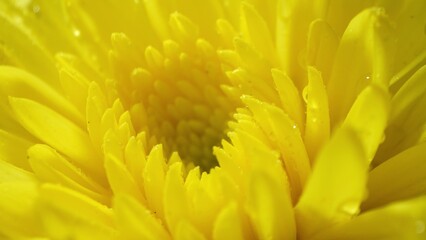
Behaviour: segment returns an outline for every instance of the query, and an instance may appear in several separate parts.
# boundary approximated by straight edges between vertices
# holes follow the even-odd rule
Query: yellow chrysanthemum
[[[113,0],[101,1],[79,0],[2,0],[0,8],[0,239],[299,239],[426,239],[426,61],[426,0],[325,1],[287,0],[172,0]]]

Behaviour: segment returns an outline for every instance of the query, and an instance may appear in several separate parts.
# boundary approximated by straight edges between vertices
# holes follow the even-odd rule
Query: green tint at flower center
[[[137,130],[146,132],[149,147],[161,143],[167,155],[177,152],[184,162],[200,166],[201,170],[206,171],[217,165],[217,161],[212,152],[213,146],[218,146],[226,135],[227,123],[236,107],[236,103],[230,99],[223,93],[221,86],[227,83],[227,79],[222,70],[214,48],[205,40],[197,39],[193,45],[184,46],[170,39],[164,42],[162,52],[152,47],[146,48],[145,53],[146,66],[133,68],[130,79],[132,88],[121,93],[122,98],[128,99],[132,114]]]

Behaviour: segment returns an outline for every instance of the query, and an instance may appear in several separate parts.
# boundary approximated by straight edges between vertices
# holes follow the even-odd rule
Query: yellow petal
[[[419,197],[404,201],[395,203],[373,210],[366,212],[346,223],[327,229],[323,233],[312,239],[317,240],[329,239],[330,240],[348,240],[367,239],[365,240],[382,239],[397,240],[401,239],[412,240],[421,240],[426,238],[426,197],[424,196]]]
[[[232,202],[219,213],[215,222],[213,232],[213,240],[219,240],[226,239],[241,240],[245,239],[241,221],[241,217],[238,208],[237,203]]]
[[[41,232],[39,221],[36,216],[36,203],[38,195],[37,190],[37,181],[33,174],[24,170],[18,168],[0,159],[0,195],[2,196],[0,199],[0,235],[6,235],[10,239],[16,239],[33,236],[40,236]]]
[[[8,162],[18,167],[28,170],[31,169],[26,158],[26,149],[32,145],[33,143],[26,139],[9,132],[3,131],[5,130],[0,129],[0,138],[3,144],[0,144],[0,159]]]
[[[65,239],[71,237],[78,239],[90,239],[90,236],[100,239],[111,239],[116,233],[114,227],[112,210],[88,197],[82,194],[67,188],[60,185],[46,184],[42,184],[40,191],[41,200],[40,205],[40,211],[42,219],[42,223],[46,233],[53,239]]]
[[[37,102],[28,99],[20,98],[10,98],[10,104],[19,121],[28,131],[41,140],[68,156],[82,167],[98,175],[102,177],[103,171],[99,168],[100,160],[92,151],[90,139],[86,132],[85,132],[68,119],[49,108]]]
[[[89,81],[85,77],[85,76],[80,73],[74,68],[63,63],[62,64],[60,60],[58,64],[60,67],[59,73],[59,77],[61,84],[62,88],[64,91],[66,96],[78,109],[80,113],[85,114],[87,97],[87,94],[89,86]]]
[[[393,41],[386,39],[392,39],[391,29],[388,18],[385,14],[383,9],[377,8],[371,8],[363,11],[356,16],[349,24],[343,36],[337,51],[331,77],[327,84],[327,89],[329,96],[330,114],[332,125],[338,124],[346,115],[358,94],[370,83],[375,83],[383,87],[387,87],[391,76],[391,63],[393,51]]]
[[[319,151],[327,140],[328,141],[330,133],[330,125],[328,101],[326,90],[322,78],[321,73],[313,67],[308,67],[308,86],[304,90],[306,105],[306,121],[304,141],[310,158],[311,163],[313,163]]]
[[[184,14],[193,21],[197,23],[200,28],[200,36],[210,41],[215,42],[217,41],[217,33],[213,30],[215,27],[215,21],[219,18],[223,17],[223,11],[221,2],[213,0],[208,0],[201,2],[197,0],[176,0],[177,8],[176,10]]]
[[[163,155],[162,145],[155,145],[152,149],[148,157],[146,165],[143,174],[143,178],[145,193],[147,200],[149,208],[153,210],[156,216],[163,218],[164,217],[163,204],[163,195],[165,180],[166,170],[165,159]]]
[[[157,0],[153,0],[149,1],[145,1],[143,2],[145,5],[147,12],[148,17],[152,25],[154,30],[160,38],[165,39],[169,38],[170,32],[168,24],[166,20],[168,15],[170,14],[170,9],[166,9],[171,5],[173,4],[161,4],[161,1]]]
[[[84,174],[81,170],[73,165],[49,146],[40,144],[37,144],[28,149],[28,160],[32,169],[39,179],[45,181],[62,184],[66,186],[90,197],[97,201],[105,204],[109,202],[108,196],[109,194],[107,190]]]
[[[410,148],[384,162],[370,172],[368,182],[368,188],[369,194],[367,199],[362,208],[368,209],[380,206],[386,203],[418,196],[426,193],[426,163],[423,157],[426,153],[426,144],[424,143]]]
[[[255,170],[250,177],[248,190],[246,207],[251,220],[251,223],[259,239],[296,239],[296,229],[291,200],[283,183],[278,181],[267,174],[263,172]]]
[[[241,29],[244,36],[263,57],[268,60],[271,64],[276,65],[276,57],[274,49],[274,45],[271,34],[265,21],[259,14],[253,6],[245,2],[242,3],[241,25]]]
[[[297,200],[304,186],[310,170],[310,162],[299,130],[292,120],[280,109],[276,107],[260,101],[250,96],[243,96],[242,98],[243,102],[247,104],[249,108],[253,113],[255,119],[277,146],[283,158],[284,165],[292,187],[292,194],[293,200]]]
[[[295,84],[300,90],[306,85],[305,80],[305,56],[304,49],[306,48],[307,34],[311,21],[312,21],[318,18],[324,18],[328,5],[328,1],[314,1],[316,2],[301,0],[303,1],[291,0],[280,0],[276,2],[277,15],[276,34],[276,46],[281,66],[286,73],[295,81]]]
[[[321,72],[324,83],[327,83],[330,77],[335,55],[337,50],[339,39],[336,34],[328,23],[322,19],[317,19],[310,24],[308,36],[307,53],[307,65],[313,66]]]
[[[252,46],[246,41],[242,39],[237,37],[238,38],[234,38],[234,46],[236,51],[240,57],[241,60],[244,68],[250,71],[250,73],[253,73],[258,76],[263,76],[270,73],[270,63],[266,62],[259,54],[253,46]]]
[[[176,231],[176,232],[174,235],[174,239],[179,240],[190,240],[188,239],[195,240],[206,240],[207,238],[201,233],[190,223],[185,221],[181,221],[178,225]]]
[[[184,185],[182,174],[182,162],[178,162],[170,166],[166,176],[164,190],[164,206],[165,216],[167,223],[168,227],[171,232],[175,232],[176,229],[179,222],[187,217],[188,212],[186,195],[186,191]]]
[[[335,224],[346,222],[359,212],[359,207],[366,194],[366,188],[368,163],[361,143],[352,129],[339,128],[331,139],[319,154],[308,182],[296,208],[296,215],[298,230],[298,236],[305,238],[310,238],[322,230]]]
[[[87,129],[92,142],[95,149],[99,153],[101,153],[101,147],[103,142],[104,134],[101,127],[101,121],[102,117],[108,106],[106,97],[102,91],[97,83],[92,82],[89,87],[87,100],[86,105],[86,111]]]
[[[57,79],[57,71],[54,63],[54,59],[33,35],[29,34],[29,31],[19,20],[14,22],[11,17],[7,16],[3,12],[0,15],[0,37],[1,35],[0,53],[6,57],[6,62],[2,59],[1,63],[14,65],[18,67],[24,68],[46,80],[50,84],[55,87],[59,86]]]
[[[105,170],[107,175],[108,181],[114,194],[115,195],[122,194],[126,194],[133,197],[138,200],[145,204],[146,204],[146,200],[143,194],[130,173],[122,161],[121,161],[114,156],[110,154],[108,154],[105,159],[105,164],[104,162]]]
[[[424,66],[417,70],[417,71],[398,91],[392,98],[392,107],[391,114],[390,118],[391,124],[395,124],[400,125],[406,121],[406,119],[410,116],[410,112],[413,106],[423,97],[426,90],[426,83],[424,80],[426,76],[426,66]]]
[[[47,83],[33,75],[21,69],[7,66],[0,66],[0,103],[6,103],[9,96],[15,97],[26,98],[36,101],[50,107],[51,108],[65,116],[80,126],[84,126],[84,118],[82,114],[78,112],[77,108],[65,98],[61,94],[61,92],[51,87]]]
[[[125,159],[125,163],[126,165],[136,182],[140,187],[144,184],[142,182],[143,180],[141,174],[146,164],[146,155],[144,147],[142,142],[138,139],[132,136],[128,141],[124,151]]]
[[[199,35],[199,30],[197,26],[190,19],[183,15],[179,13],[176,12],[172,14],[171,13],[169,23],[174,36],[182,46],[186,46],[189,44],[195,43],[195,42]]]
[[[378,147],[383,140],[384,136],[384,131],[387,125],[390,106],[390,96],[385,90],[378,86],[370,85],[363,90],[358,96],[350,110],[343,124],[355,130],[358,137],[361,141],[366,154],[369,161],[372,161]]]
[[[377,165],[388,159],[398,153],[416,144],[419,140],[426,119],[426,114],[423,114],[423,109],[426,102],[424,96],[426,92],[426,85],[424,80],[426,76],[426,65],[416,71],[416,73],[410,78],[404,84],[392,98],[391,103],[391,107],[388,126],[386,132],[386,139],[380,147],[374,160],[373,164]]]
[[[274,82],[280,97],[282,107],[285,111],[297,125],[299,129],[303,129],[304,123],[303,125],[304,117],[304,108],[302,104],[302,99],[298,90],[291,79],[283,72],[277,69],[271,69]]]
[[[153,240],[162,239],[166,240],[171,238],[170,237],[164,226],[161,223],[146,207],[142,205],[134,199],[128,196],[122,195],[118,195],[114,200],[114,213],[116,217],[118,229],[120,229],[122,234],[125,239],[142,239]]]
[[[389,9],[390,16],[394,23],[398,40],[398,48],[396,49],[394,69],[395,73],[397,72],[396,76],[392,79],[393,88],[401,86],[415,70],[426,64],[426,36],[425,38],[426,12],[422,10],[426,8],[426,2],[422,1],[409,1],[404,1],[393,2],[387,1],[381,1],[380,5],[384,5],[385,9]]]

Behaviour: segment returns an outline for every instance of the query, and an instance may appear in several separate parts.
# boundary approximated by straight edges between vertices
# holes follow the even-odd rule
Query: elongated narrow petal
[[[43,184],[40,191],[41,197],[41,208],[45,214],[42,217],[43,226],[48,234],[51,238],[67,238],[74,236],[80,239],[87,239],[91,236],[96,238],[111,239],[116,235],[116,231],[114,227],[113,219],[111,210],[86,196],[74,191],[60,185],[48,184]]]
[[[1,104],[6,103],[9,96],[23,98],[27,98],[36,101],[49,107],[62,114],[72,120],[77,124],[82,125],[83,121],[83,117],[74,106],[61,95],[61,93],[50,86],[45,82],[33,75],[20,69],[8,66],[0,66],[0,77],[3,81],[0,81],[0,96]]]
[[[28,162],[26,158],[26,152],[20,150],[27,148],[33,144],[29,140],[6,131],[0,129],[0,137],[3,142],[0,146],[0,159],[11,163],[16,166],[20,167],[24,169],[29,170],[29,166]]]
[[[0,159],[0,193],[2,197],[0,200],[0,231],[9,238],[19,238],[39,236],[40,233],[41,235],[39,221],[35,215],[36,207],[36,203],[38,195],[37,188],[38,183],[33,174],[24,170],[18,168]]]
[[[327,89],[329,96],[331,118],[331,122],[335,124],[340,122],[348,112],[356,97],[369,83],[373,82],[386,88],[389,83],[391,58],[389,56],[392,51],[392,42],[386,40],[391,34],[391,28],[389,24],[389,20],[382,9],[376,8],[371,8],[363,11],[354,18],[348,26],[343,36],[336,54],[335,61],[330,79],[327,85]],[[353,70],[355,72],[348,72]]]
[[[213,239],[218,240],[227,238],[231,238],[237,240],[244,240],[244,234],[241,221],[240,214],[236,203],[231,203],[228,207],[224,208],[218,216],[216,220],[214,229],[213,234]]]
[[[426,173],[426,164],[423,157],[426,151],[426,144],[424,143],[410,148],[386,161],[374,169],[369,174],[368,186],[369,196],[363,207],[370,209],[393,201],[405,199],[426,193],[426,184],[424,177]]]
[[[186,194],[182,177],[182,166],[179,161],[171,166],[167,174],[165,179],[164,194],[164,205],[165,217],[169,228],[172,232],[176,231],[178,223],[181,221],[186,219],[188,214],[188,203],[186,198]]]
[[[308,70],[308,87],[304,90],[306,105],[307,103],[306,112],[306,126],[304,140],[310,159],[311,163],[313,163],[317,154],[324,144],[329,140],[330,132],[330,125],[329,106],[326,92],[322,77],[316,69],[310,67]]]
[[[341,223],[349,221],[354,215],[358,214],[360,206],[366,195],[366,188],[368,164],[362,145],[355,132],[351,129],[345,128],[340,128],[334,135],[329,142],[320,153],[316,162],[310,178],[296,208],[296,215],[297,223],[300,235],[304,238],[310,238],[321,232],[322,229]]]
[[[10,98],[10,103],[14,112],[19,120],[26,129],[36,137],[59,150],[77,162],[83,167],[87,168],[88,170],[101,175],[101,170],[97,168],[99,158],[95,155],[90,147],[91,144],[88,135],[80,128],[63,116],[41,104],[34,101],[22,98]],[[57,134],[61,132],[61,136]]]
[[[148,239],[152,240],[159,239],[171,239],[165,228],[155,217],[149,210],[138,202],[130,197],[120,195],[115,198],[114,203],[114,208],[117,221],[118,228],[121,229],[122,237],[125,237],[127,239]]]
[[[426,198],[421,196],[410,200],[394,203],[371,211],[361,215],[351,221],[344,224],[338,225],[330,229],[325,231],[317,237],[311,239],[343,239],[388,239],[395,240],[399,239],[420,240],[426,237],[425,223],[426,219]]]
[[[80,192],[102,203],[106,203],[109,201],[108,197],[108,191],[86,175],[79,169],[50,147],[46,145],[37,144],[28,149],[28,160],[33,171],[37,176],[41,180],[65,185],[70,188]]]
[[[354,129],[362,143],[367,155],[368,160],[372,162],[378,147],[383,140],[384,136],[384,132],[388,119],[390,104],[390,98],[387,92],[380,87],[372,85],[365,88],[358,96],[348,114],[343,124],[343,125]]]

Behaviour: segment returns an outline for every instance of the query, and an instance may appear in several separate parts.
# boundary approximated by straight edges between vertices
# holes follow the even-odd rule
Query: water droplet
[[[348,201],[341,206],[340,209],[341,212],[350,216],[353,216],[359,213],[360,209],[359,208],[359,201]]]
[[[418,221],[417,220],[415,224],[416,226],[416,232],[417,234],[421,234],[425,232],[426,228],[425,223],[423,221],[419,220]]]
[[[295,123],[292,127],[294,129],[298,128],[297,127]]]
[[[368,75],[364,78],[368,81],[372,78],[370,77],[372,76]]]
[[[79,29],[75,28],[73,31],[73,35],[76,37],[80,37],[81,33]]]
[[[304,103],[308,103],[308,87],[305,87],[302,92],[302,96],[304,101],[306,102]]]
[[[32,10],[34,14],[38,15],[39,14],[41,9],[39,5],[35,4],[37,5],[33,5]]]

